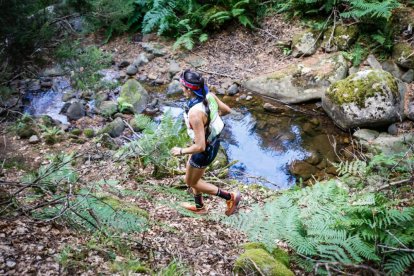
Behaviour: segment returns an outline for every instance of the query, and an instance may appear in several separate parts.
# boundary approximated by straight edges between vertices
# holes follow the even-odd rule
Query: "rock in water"
[[[134,79],[129,79],[121,88],[120,96],[117,101],[118,101],[118,107],[121,112],[125,112],[140,113],[145,109],[148,102],[148,93],[142,86],[139,82]]]
[[[364,70],[356,73],[343,80],[336,82],[329,87],[322,99],[322,106],[327,113],[334,121],[338,126],[344,129],[348,129],[367,126],[372,127],[386,125],[400,120],[403,115],[403,96],[406,90],[405,85],[398,81],[388,72],[381,70]]]
[[[285,103],[298,103],[306,101],[320,99],[328,87],[333,83],[346,77],[348,69],[347,62],[341,54],[334,54],[327,57],[313,56],[297,64],[294,64],[284,69],[265,75],[250,79],[242,83],[245,88],[254,92],[276,99]]]
[[[69,120],[77,120],[85,116],[85,110],[83,104],[82,104],[79,102],[73,102],[69,107],[66,112],[66,114]]]

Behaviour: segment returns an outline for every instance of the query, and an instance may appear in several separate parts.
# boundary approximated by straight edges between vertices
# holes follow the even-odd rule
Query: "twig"
[[[414,249],[404,248],[399,248],[388,246],[383,245],[379,245],[377,246],[383,248],[387,249],[391,249],[391,251],[386,251],[389,252],[393,252],[397,251],[406,252],[414,253]]]
[[[376,189],[376,191],[380,191],[390,187],[403,184],[408,183],[414,184],[414,179],[412,178],[408,178],[410,179],[405,179],[389,183],[390,184],[386,184]]]
[[[247,258],[253,265],[258,273],[262,276],[266,276],[265,275],[259,268],[256,264],[251,258]]]

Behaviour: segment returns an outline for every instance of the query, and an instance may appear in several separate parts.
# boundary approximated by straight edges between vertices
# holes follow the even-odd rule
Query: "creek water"
[[[260,108],[248,108],[242,104],[233,102],[230,106],[238,111],[238,115],[228,115],[223,118],[226,126],[221,135],[222,144],[230,162],[237,160],[238,162],[229,168],[229,177],[247,184],[256,183],[274,189],[285,189],[294,185],[297,181],[296,177],[290,173],[289,167],[295,160],[306,160],[312,153],[316,153],[323,158],[331,161],[336,158],[329,136],[342,136],[347,134],[342,133],[327,119],[311,123],[311,116],[295,112],[289,112],[277,115],[265,112]],[[25,112],[35,116],[48,115],[64,124],[68,123],[65,115],[59,114],[63,106],[62,95],[71,89],[69,82],[66,78],[56,78],[52,89],[45,91],[27,91],[25,98]],[[181,119],[185,102],[183,98],[172,100],[165,99],[165,94],[157,93],[150,93],[151,97],[158,98],[167,103],[161,105],[161,110],[165,112],[169,111],[175,117]]]

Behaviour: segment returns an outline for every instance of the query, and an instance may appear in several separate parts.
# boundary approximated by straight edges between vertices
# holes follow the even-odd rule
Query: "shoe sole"
[[[190,204],[185,202],[183,203],[182,203],[179,205],[188,211],[192,212],[192,213],[200,215],[204,215],[208,214],[208,210],[205,206],[205,209],[196,211],[196,210],[191,209]]]
[[[234,202],[233,206],[230,210],[225,212],[226,215],[229,216],[235,213],[239,204],[239,203],[241,199],[241,194],[238,192],[234,200]]]

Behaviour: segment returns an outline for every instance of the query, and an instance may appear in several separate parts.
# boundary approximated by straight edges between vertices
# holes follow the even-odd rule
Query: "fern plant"
[[[276,240],[285,241],[299,256],[305,256],[305,259],[300,262],[304,267],[313,268],[316,263],[337,263],[336,269],[341,269],[341,265],[358,264],[368,261],[376,263],[387,271],[403,271],[411,264],[410,257],[411,252],[400,251],[391,253],[382,252],[380,245],[391,247],[398,241],[404,241],[407,248],[414,247],[410,234],[414,229],[414,208],[397,209],[382,197],[368,194],[363,198],[350,195],[347,188],[337,181],[330,181],[325,183],[319,183],[311,187],[297,191],[284,193],[281,197],[270,201],[261,206],[256,206],[248,213],[243,213],[236,217],[230,217],[224,221],[247,233],[251,240],[263,242],[270,247],[274,246]],[[404,261],[396,263],[397,255],[406,254]],[[379,263],[382,259],[386,259],[383,263]]]

